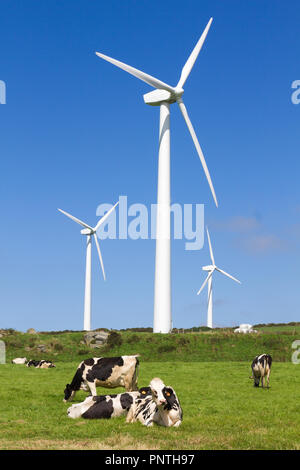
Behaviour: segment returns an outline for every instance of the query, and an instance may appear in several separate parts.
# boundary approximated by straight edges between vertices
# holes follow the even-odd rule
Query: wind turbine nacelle
[[[92,231],[90,229],[86,228],[84,229],[82,229],[80,233],[84,235],[91,235],[92,233]]]
[[[162,102],[175,102],[175,98],[171,101],[170,100],[171,96],[172,96],[170,92],[166,90],[158,89],[155,90],[144,95],[143,94],[144,102],[149,105],[156,106],[160,105]]]
[[[207,271],[211,271],[215,268],[214,267],[213,265],[207,265],[209,266],[204,266],[203,265],[202,270]]]

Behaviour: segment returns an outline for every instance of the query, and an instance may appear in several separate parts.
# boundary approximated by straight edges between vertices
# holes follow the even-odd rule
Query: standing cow
[[[267,388],[269,388],[269,380],[272,362],[272,358],[270,355],[266,354],[261,354],[263,355],[256,356],[253,361],[251,366],[252,370],[252,375],[250,378],[254,380],[254,385],[255,387],[259,387],[260,379],[261,381],[262,388],[264,388],[264,380],[266,376],[267,384]]]
[[[137,377],[139,361],[138,360],[138,355],[132,356],[125,356],[105,358],[104,357],[87,359],[81,362],[79,365],[71,383],[66,385],[64,392],[64,402],[68,401],[74,398],[76,391],[88,388],[93,396],[97,396],[96,387],[100,386],[109,388],[124,387],[126,391],[134,391],[138,390],[137,385]]]

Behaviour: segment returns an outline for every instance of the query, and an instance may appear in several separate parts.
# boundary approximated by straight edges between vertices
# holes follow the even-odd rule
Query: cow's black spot
[[[130,407],[133,402],[133,397],[127,393],[122,393],[120,397],[120,402],[123,409],[129,410]]]
[[[32,366],[37,367],[39,365],[40,361],[34,360],[30,360],[27,364],[28,367]]]
[[[113,401],[111,400],[107,401],[105,400],[101,400],[90,407],[86,412],[82,414],[82,417],[86,419],[110,419],[113,412]]]
[[[98,395],[100,396],[95,396],[93,397],[93,401],[97,402],[95,403],[100,403],[101,401],[105,401],[106,399],[106,395]]]
[[[95,362],[93,358],[88,358],[90,359],[87,359],[83,361],[85,365],[90,366],[92,366],[94,363]]]
[[[113,357],[111,358],[100,358],[97,362],[97,364],[94,364],[88,372],[86,376],[87,381],[94,382],[94,380],[105,381],[111,376],[113,368],[116,366],[120,367],[124,365],[124,361],[123,361],[122,357]]]
[[[265,360],[266,358],[264,354],[259,360],[258,358],[258,362],[262,365],[264,365]]]

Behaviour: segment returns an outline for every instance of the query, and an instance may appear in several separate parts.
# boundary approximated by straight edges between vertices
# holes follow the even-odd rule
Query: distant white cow
[[[250,333],[257,333],[257,330],[254,330],[252,326],[253,325],[247,324],[241,324],[238,328],[234,330],[234,333],[243,333],[245,334]]]
[[[26,364],[27,362],[27,358],[25,357],[21,358],[16,358],[11,361],[14,364]]]
[[[172,426],[177,427],[182,423],[183,413],[179,401],[173,388],[169,386],[166,386],[160,378],[155,378],[150,381],[151,396],[143,398],[137,398],[131,406],[127,415],[126,422],[129,423],[139,421],[146,426],[152,426],[154,422],[162,426],[170,427]]]

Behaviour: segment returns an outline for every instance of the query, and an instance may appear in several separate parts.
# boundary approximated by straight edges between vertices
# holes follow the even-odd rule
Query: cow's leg
[[[134,422],[134,406],[132,405],[129,409],[126,419],[126,423],[130,423]]]
[[[270,373],[270,369],[267,374],[267,388],[269,388],[269,383]]]
[[[96,385],[96,383],[94,382],[90,382],[88,381],[87,383],[91,392],[92,397],[93,396],[97,396]]]
[[[124,380],[124,386],[126,391],[129,392],[136,391],[137,389],[137,387],[136,389],[133,382],[133,378],[131,378],[125,377]]]
[[[263,389],[264,387],[264,376],[261,376],[261,383]]]

